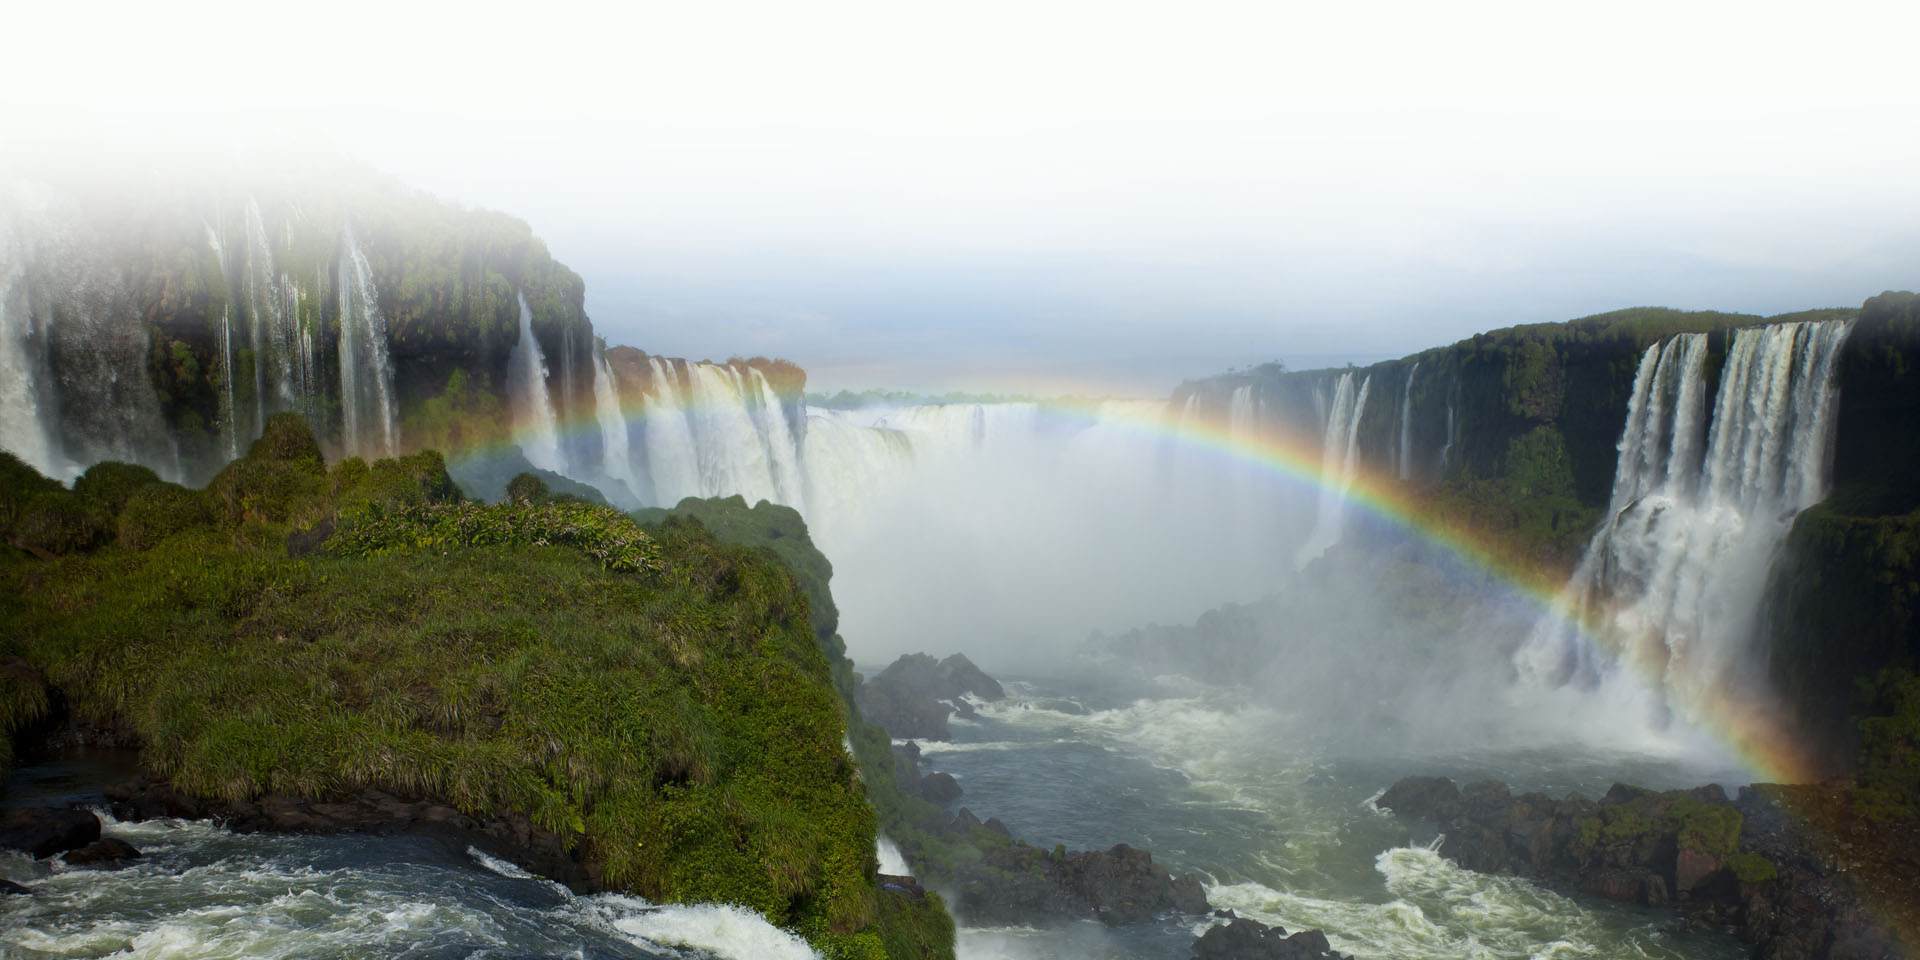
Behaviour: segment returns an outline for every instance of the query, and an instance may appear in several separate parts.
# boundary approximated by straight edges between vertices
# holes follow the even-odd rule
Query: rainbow
[[[1567,571],[1529,563],[1504,544],[1449,515],[1420,486],[1361,466],[1338,483],[1323,471],[1323,443],[1319,437],[1290,436],[1280,432],[1234,433],[1220,417],[1179,417],[1165,400],[1129,404],[1072,398],[1032,401],[1036,411],[1066,427],[1117,429],[1215,459],[1225,468],[1251,467],[1263,477],[1317,494],[1332,487],[1349,508],[1436,550],[1473,575],[1567,629],[1599,659],[1635,676],[1653,691],[1663,690],[1659,664],[1642,663],[1618,652],[1633,647],[1614,638],[1610,610],[1571,602],[1566,595]],[[1735,698],[1720,694],[1689,705],[1689,719],[1743,765],[1755,782],[1816,783],[1823,767],[1793,731],[1790,713],[1765,697]],[[1840,825],[1804,793],[1781,796],[1784,808],[1811,836],[1828,842],[1841,835]],[[621,414],[631,423],[662,415],[684,416],[687,408],[662,409],[650,395],[624,390]],[[1904,912],[1874,901],[1869,908],[1910,942],[1920,942],[1920,933],[1903,921]],[[561,416],[561,435],[601,430],[591,410]],[[504,451],[520,442],[519,434],[509,430],[500,439],[465,455]]]
[[[1117,429],[1214,458],[1226,465],[1250,467],[1273,481],[1316,493],[1332,487],[1351,509],[1442,552],[1466,571],[1495,585],[1515,599],[1562,624],[1598,658],[1630,671],[1654,690],[1660,690],[1659,664],[1642,663],[1616,653],[1627,646],[1611,639],[1610,610],[1570,602],[1565,593],[1567,570],[1528,563],[1499,541],[1445,514],[1420,486],[1361,466],[1340,485],[1322,471],[1322,440],[1274,431],[1232,433],[1219,417],[1176,417],[1165,402],[1120,403],[1064,397],[1030,402],[1043,415],[1067,427]],[[1797,783],[1818,780],[1819,765],[1790,729],[1788,713],[1766,698],[1717,695],[1689,705],[1690,719],[1731,752],[1757,781]],[[621,415],[631,422],[663,415],[683,416],[689,407],[660,408],[650,393],[622,390]],[[562,437],[576,433],[597,434],[601,428],[593,409],[562,411],[558,426]],[[462,458],[504,452],[520,443],[527,428],[517,427],[486,446],[462,451]]]

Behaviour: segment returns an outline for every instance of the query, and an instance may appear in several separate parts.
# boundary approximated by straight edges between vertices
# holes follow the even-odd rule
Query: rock
[[[0,895],[13,895],[17,894],[32,895],[31,889],[11,881],[0,879]]]
[[[862,684],[856,693],[857,703],[864,717],[885,727],[892,736],[944,740],[950,739],[948,720],[956,711],[955,704],[961,704],[960,714],[970,716],[973,711],[962,699],[966,694],[993,701],[1004,697],[1004,688],[959,653],[939,662],[927,654],[905,654],[876,676]]]
[[[290,557],[298,558],[318,552],[329,538],[336,532],[338,525],[338,517],[335,513],[324,518],[307,530],[300,530],[289,533],[287,540],[287,552]]]
[[[21,850],[38,859],[44,859],[66,851],[78,849],[100,838],[100,820],[89,811],[60,808],[24,808],[10,812],[0,826],[0,847]]]
[[[877,874],[879,888],[883,891],[907,895],[917,900],[925,897],[927,891],[917,881],[915,877],[897,875]]]
[[[1151,853],[1120,843],[1106,852],[1074,852],[1047,862],[1048,877],[1091,906],[1099,919],[1108,924],[1141,923],[1165,912],[1202,915],[1211,910],[1198,880],[1191,874],[1176,878],[1152,862]]]
[[[141,852],[129,844],[115,838],[103,838],[85,846],[67,852],[63,858],[68,866],[77,866],[121,863],[142,858]]]
[[[1723,868],[1721,858],[1700,851],[1682,849],[1677,855],[1675,863],[1675,888],[1680,893],[1689,894],[1704,886],[1712,876]]]
[[[1266,926],[1250,919],[1239,918],[1209,928],[1193,943],[1193,957],[1197,960],[1331,960],[1342,956],[1333,952],[1324,934],[1317,930],[1304,931],[1289,937],[1283,928]]]
[[[962,796],[963,792],[955,779],[949,774],[942,772],[926,774],[919,782],[919,795],[929,802],[939,806],[945,806]]]
[[[1644,875],[1634,871],[1620,869],[1606,871],[1592,876],[1580,885],[1581,892],[1600,898],[1622,902],[1639,903],[1642,899],[1644,884]]]
[[[1376,806],[1398,813],[1443,823],[1453,820],[1460,811],[1460,792],[1450,778],[1442,777],[1409,776],[1394,784],[1376,802]]]

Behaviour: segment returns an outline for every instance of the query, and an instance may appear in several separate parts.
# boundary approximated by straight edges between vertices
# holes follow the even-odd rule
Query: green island
[[[547,494],[536,479],[496,506],[465,501],[432,450],[393,460],[327,463],[300,417],[279,415],[260,440],[201,491],[162,482],[144,467],[99,463],[67,490],[7,455],[0,462],[0,514],[9,548],[0,557],[0,678],[5,742],[60,714],[140,743],[142,763],[187,793],[233,802],[275,793],[318,799],[368,787],[446,803],[478,819],[514,813],[563,840],[595,887],[632,891],[657,902],[737,902],[800,934],[828,957],[951,956],[953,927],[936,894],[883,891],[876,880],[871,783],[842,747],[851,709],[834,685],[850,668],[820,642],[809,583],[824,600],[824,579],[798,578],[770,552],[729,541],[727,522],[669,517],[647,526],[610,508]]]

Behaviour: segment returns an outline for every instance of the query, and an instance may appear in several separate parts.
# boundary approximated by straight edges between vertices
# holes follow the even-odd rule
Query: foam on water
[[[1384,900],[1331,899],[1283,891],[1252,882],[1211,886],[1207,892],[1211,902],[1257,920],[1292,930],[1322,928],[1335,950],[1362,958],[1417,957],[1433,960],[1478,960],[1493,957],[1564,958],[1611,958],[1625,956],[1668,958],[1697,955],[1678,951],[1650,913],[1646,926],[1617,940],[1584,906],[1519,878],[1474,873],[1449,862],[1428,846],[1407,846],[1382,851],[1374,863],[1384,882]]]
[[[404,957],[431,960],[497,955],[528,957],[717,957],[732,960],[800,960],[817,956],[802,942],[746,908],[720,905],[654,905],[638,898],[610,895],[576,898],[563,887],[470,847],[463,858],[425,838],[236,835],[208,822],[160,821],[121,823],[107,816],[102,832],[140,847],[143,859],[116,871],[67,867],[63,862],[0,856],[0,875],[30,887],[32,895],[0,900],[0,956],[258,958]]]
[[[604,895],[582,900],[582,914],[634,940],[637,944],[695,948],[729,960],[817,960],[818,956],[804,941],[767,923],[764,918],[744,908],[727,905],[656,906],[638,898],[615,895]]]

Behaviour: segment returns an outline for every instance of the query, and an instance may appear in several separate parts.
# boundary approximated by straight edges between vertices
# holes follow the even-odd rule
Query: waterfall
[[[808,521],[828,537],[855,527],[881,494],[896,487],[913,462],[913,447],[906,434],[896,429],[876,428],[859,423],[840,411],[810,410],[803,447]]]
[[[240,455],[239,445],[240,437],[234,396],[231,315],[231,305],[223,305],[221,320],[221,358],[222,390],[220,399],[219,414],[221,418],[221,431],[228,459],[237,459]]]
[[[759,369],[748,367],[747,372],[749,407],[755,418],[758,434],[767,451],[777,501],[805,512],[804,486],[799,463],[800,446],[790,428],[779,398],[771,384]]]
[[[687,400],[689,417],[697,443],[697,462],[702,495],[741,494],[749,505],[764,499],[780,501],[770,466],[768,450],[753,416],[746,406],[747,401],[739,373],[732,368],[703,363],[687,366],[691,386]]]
[[[1344,523],[1345,499],[1358,467],[1358,428],[1370,387],[1370,377],[1363,378],[1357,392],[1353,386],[1354,373],[1342,373],[1336,384],[1323,435],[1323,451],[1319,478],[1320,490],[1318,509],[1313,529],[1296,554],[1295,568],[1303,568],[1340,540]]]
[[[508,385],[509,400],[515,422],[515,439],[526,459],[534,468],[562,474],[567,472],[560,445],[557,418],[548,385],[548,370],[542,350],[533,332],[530,306],[523,291],[518,298],[519,314],[518,339],[509,356]]]
[[[655,357],[649,359],[651,376],[649,390],[643,406],[645,463],[657,506],[673,506],[685,497],[703,495],[698,468],[698,456],[686,407],[681,398],[680,370],[674,362]]]
[[[1439,453],[1439,469],[1443,471],[1450,463],[1450,453],[1455,441],[1455,408],[1450,400],[1446,409],[1446,427],[1445,440]]]
[[[603,471],[608,478],[623,483],[636,502],[645,502],[645,493],[634,473],[630,450],[628,425],[618,397],[613,375],[603,351],[595,351],[594,384],[596,414],[603,436]]]
[[[269,413],[297,407],[292,352],[293,348],[270,244],[258,203],[249,197],[245,222],[246,248],[245,296],[250,324],[250,338],[254,356],[256,431]],[[269,395],[275,399],[274,409],[268,409]]]
[[[1420,365],[1417,360],[1410,370],[1403,389],[1403,397],[1400,412],[1400,437],[1398,457],[1398,478],[1403,482],[1412,478],[1411,432],[1411,390]]]
[[[348,455],[392,456],[398,453],[393,395],[393,372],[389,357],[386,324],[379,306],[371,268],[349,225],[343,230],[338,275],[340,316],[339,347],[340,391],[343,422],[343,445]]]
[[[26,275],[26,250],[10,229],[0,230],[0,287],[0,447],[12,452],[43,473],[57,476],[72,472],[57,450],[57,444],[47,428],[43,386],[52,382],[47,361],[47,338],[33,314]]]
[[[1838,391],[1832,376],[1850,322],[1830,321],[1758,326],[1733,332],[1708,426],[1705,396],[1708,335],[1688,333],[1649,347],[1640,361],[1628,406],[1607,514],[1550,616],[1540,623],[1515,657],[1521,673],[1551,683],[1601,684],[1608,678],[1601,653],[1618,655],[1663,688],[1668,705],[1686,710],[1738,691],[1751,691],[1764,673],[1756,619],[1767,572],[1797,513],[1824,497]],[[1608,651],[1591,650],[1570,625],[1588,622]]]

